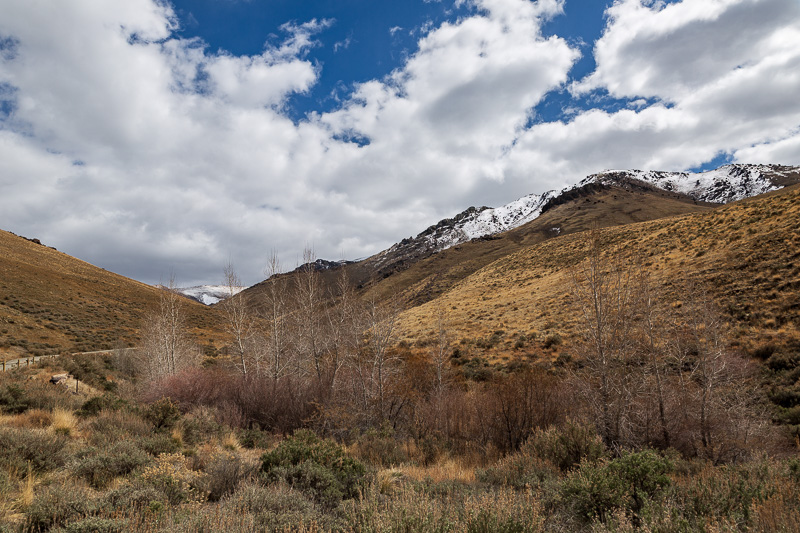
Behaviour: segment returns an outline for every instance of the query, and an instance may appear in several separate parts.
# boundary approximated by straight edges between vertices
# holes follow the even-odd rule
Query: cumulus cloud
[[[102,4],[83,0],[37,9],[33,3],[11,2],[0,21],[0,35],[15,46],[5,46],[0,73],[5,95],[13,92],[14,110],[2,122],[3,209],[11,229],[33,234],[75,255],[152,283],[169,270],[190,272],[188,281],[212,281],[228,257],[241,264],[245,280],[258,281],[261,264],[271,247],[282,251],[284,263],[291,267],[304,242],[313,245],[322,256],[366,256],[464,203],[482,179],[502,180],[502,170],[495,161],[525,121],[527,112],[546,92],[564,82],[576,54],[560,39],[541,37],[540,18],[554,14],[560,4],[552,1],[492,0],[474,2],[472,15],[427,31],[416,53],[387,79],[362,84],[340,110],[294,123],[282,109],[289,95],[308,91],[316,82],[320,68],[306,57],[329,20],[283,26],[286,40],[256,56],[210,53],[201,41],[176,37],[177,23],[169,5],[149,0],[127,0]]]
[[[622,0],[609,7],[606,29],[593,48],[597,69],[583,80],[570,80],[569,73],[581,54],[574,42],[541,33],[544,21],[563,14],[563,0],[458,0],[462,17],[422,28],[415,51],[387,77],[359,84],[331,111],[292,121],[286,109],[291,96],[312,90],[323,67],[313,61],[313,50],[333,21],[319,20],[283,25],[283,41],[249,57],[209,51],[203,41],[178,37],[175,15],[168,4],[153,0],[75,1],[41,5],[34,1],[5,2],[0,23],[0,206],[3,228],[36,238],[103,267],[153,283],[175,274],[186,283],[219,281],[223,265],[232,258],[247,283],[257,282],[269,250],[278,249],[285,267],[293,267],[306,243],[327,258],[368,256],[470,205],[495,205],[581,179],[585,174],[612,167],[679,169],[704,163],[723,150],[737,159],[799,163],[800,93],[800,7],[795,0],[689,0],[668,4]],[[544,98],[570,87],[572,97],[559,120],[531,124]],[[597,93],[624,100],[615,112],[593,103]]]
[[[597,68],[585,78],[571,84],[574,96],[588,100],[598,93],[631,100],[624,110],[609,112],[599,109],[587,109],[567,121],[536,125],[522,135],[512,158],[516,167],[541,162],[561,175],[580,174],[606,168],[648,168],[681,170],[708,162],[721,152],[732,154],[737,161],[800,163],[795,136],[800,125],[800,63],[800,5],[794,0],[687,0],[670,4],[633,0],[618,0],[607,10],[608,25],[593,49]],[[645,98],[655,102],[644,108]]]

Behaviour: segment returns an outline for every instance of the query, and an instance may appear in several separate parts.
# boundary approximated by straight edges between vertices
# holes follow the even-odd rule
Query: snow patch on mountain
[[[593,183],[619,186],[632,179],[641,181],[666,191],[684,194],[698,201],[713,203],[728,203],[779,189],[786,183],[796,182],[800,168],[773,165],[729,164],[714,170],[699,173],[629,170],[609,170],[588,176],[578,183],[556,191],[549,191],[542,194],[530,194],[503,206],[495,208],[483,207],[471,207],[452,218],[442,220],[416,236],[404,239],[370,259],[378,269],[415,260],[477,238],[490,238],[494,235],[524,225],[540,216],[551,200],[556,201],[561,195]]]
[[[213,305],[242,291],[246,287],[234,287],[232,290],[230,286],[221,285],[203,285],[197,286],[175,289],[181,294],[206,305]]]
[[[796,170],[772,165],[757,165],[729,164],[716,169],[700,173],[626,170],[609,170],[587,177],[578,185],[583,185],[591,181],[606,182],[622,175],[649,183],[663,190],[685,194],[696,200],[712,203],[728,203],[779,189],[770,177],[780,176]]]

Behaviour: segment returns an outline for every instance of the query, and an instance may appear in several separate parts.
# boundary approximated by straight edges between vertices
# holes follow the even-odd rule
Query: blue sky
[[[800,164],[800,3],[795,0],[613,0],[474,0],[404,1],[73,0],[53,3],[42,0],[0,0],[0,228],[31,237],[105,268],[153,284],[174,273],[181,284],[220,282],[223,266],[232,260],[247,284],[260,281],[269,252],[276,250],[285,268],[293,268],[307,245],[325,259],[366,257],[472,205],[500,206],[527,194],[560,188],[604,169],[704,170],[730,162]]]

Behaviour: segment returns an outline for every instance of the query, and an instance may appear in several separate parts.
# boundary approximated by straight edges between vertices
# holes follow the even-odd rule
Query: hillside
[[[800,287],[800,186],[794,186],[784,190],[730,204],[716,209],[607,228],[601,232],[607,251],[637,252],[663,296],[664,305],[679,305],[684,296],[682,282],[694,277],[715,299],[722,310],[735,323],[737,342],[748,351],[768,344],[779,346],[799,339],[800,307],[797,300]],[[586,233],[576,233],[547,240],[500,258],[458,282],[434,301],[411,309],[403,314],[401,324],[404,340],[411,345],[424,345],[433,338],[438,309],[444,309],[451,337],[462,351],[483,356],[496,362],[509,361],[521,356],[553,358],[557,354],[560,341],[576,334],[577,317],[571,304],[569,268],[580,263],[586,255]],[[576,200],[557,209],[575,209],[582,201]]]
[[[608,227],[709,210],[725,203],[761,194],[800,182],[800,168],[777,165],[732,164],[701,173],[628,170],[613,170],[591,175],[561,190],[529,195],[497,208],[471,207],[451,218],[442,220],[413,237],[406,238],[378,254],[356,262],[335,262],[318,259],[313,268],[321,273],[328,290],[334,291],[339,270],[343,265],[351,282],[366,293],[380,298],[400,294],[413,306],[425,303],[484,266],[523,248],[551,238],[585,230],[593,226]],[[246,296],[256,303],[261,297],[264,285],[258,284],[245,291]]]
[[[135,341],[140,322],[146,310],[158,303],[158,289],[104,270],[34,241],[0,230],[0,357],[9,356],[27,351],[31,353],[48,353],[64,351],[80,351],[110,348],[121,342],[127,344]],[[198,334],[209,335],[204,330],[212,328],[216,321],[214,312],[197,303],[187,299],[186,306],[189,322]]]
[[[597,227],[617,226],[660,218],[712,210],[716,205],[698,202],[682,194],[666,192],[635,180],[627,180],[610,184],[590,183],[554,198],[543,206],[542,214],[531,222],[506,232],[470,241],[442,251],[391,273],[371,289],[382,295],[403,293],[412,304],[421,304],[446,291],[461,280],[494,261],[544,241]]]

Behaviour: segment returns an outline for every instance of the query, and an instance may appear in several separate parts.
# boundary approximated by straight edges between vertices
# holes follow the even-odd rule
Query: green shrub
[[[269,448],[273,438],[266,432],[256,429],[244,429],[239,432],[238,437],[239,441],[243,447],[250,449],[258,448],[265,449]]]
[[[147,407],[144,412],[144,418],[152,423],[158,429],[172,429],[181,417],[181,413],[178,407],[168,398],[163,398]]]
[[[218,501],[225,496],[233,492],[242,480],[252,477],[258,469],[256,465],[247,463],[243,458],[230,451],[222,451],[213,455],[204,468],[205,475],[200,486],[207,493],[209,501]]]
[[[800,354],[796,353],[790,353],[776,352],[767,359],[766,363],[769,368],[775,371],[782,371],[794,369],[800,364]]]
[[[26,531],[46,531],[57,526],[63,526],[69,521],[87,516],[91,510],[87,491],[79,486],[50,485],[39,492],[26,512],[25,521]]]
[[[661,494],[671,483],[668,473],[674,468],[670,460],[660,456],[652,450],[645,450],[640,452],[626,453],[613,461],[585,462],[568,476],[561,488],[561,496],[574,513],[584,520],[589,521],[596,519],[605,521],[614,510],[621,510],[633,516],[635,521],[645,505]]]
[[[270,479],[280,479],[301,490],[310,494],[318,501],[329,507],[335,507],[342,499],[355,498],[363,485],[366,468],[362,463],[346,455],[341,446],[331,440],[321,439],[309,430],[299,430],[292,436],[281,442],[276,449],[262,456],[262,470]]]
[[[546,429],[537,429],[521,447],[520,453],[532,457],[537,457],[554,465],[562,471],[567,471],[585,460],[593,462],[604,456],[605,450],[602,441],[593,428],[573,421],[567,421],[563,426],[559,427],[552,426]]]
[[[785,424],[792,425],[796,425],[800,424],[800,405],[789,408],[779,407],[775,415],[775,420],[780,423]]]
[[[94,450],[78,460],[74,468],[75,473],[85,479],[95,488],[103,488],[115,478],[127,474],[151,461],[151,457],[133,443],[129,441],[121,441],[105,449],[98,451]]]
[[[98,416],[102,410],[110,410],[115,411],[123,408],[126,404],[126,402],[118,397],[106,394],[107,395],[93,397],[88,400],[82,405],[77,414],[84,417]]]
[[[21,472],[25,471],[29,461],[34,471],[41,472],[54,470],[64,465],[67,457],[66,445],[68,441],[63,435],[51,433],[43,429],[0,428],[0,463],[7,468]]]
[[[141,437],[136,440],[136,445],[148,453],[153,456],[158,456],[162,454],[170,454],[178,452],[180,449],[180,443],[169,435],[163,434],[157,434],[147,437]]]
[[[23,388],[16,384],[10,384],[0,391],[0,407],[2,411],[11,414],[16,414],[23,413],[31,407],[31,401]]]

